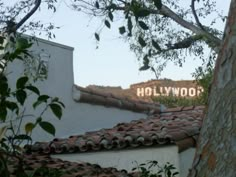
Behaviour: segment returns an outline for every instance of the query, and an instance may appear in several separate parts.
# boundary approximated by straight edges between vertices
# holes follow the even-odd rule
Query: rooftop
[[[56,154],[67,153],[76,153],[96,151],[116,149],[122,150],[128,148],[156,146],[175,144],[179,147],[179,152],[189,148],[195,146],[202,125],[202,121],[204,116],[204,106],[193,106],[189,107],[180,107],[176,108],[168,109],[158,114],[151,115],[146,118],[132,121],[128,123],[120,123],[112,128],[108,129],[102,129],[98,131],[88,132],[82,135],[73,135],[68,138],[62,139],[57,138],[50,142],[39,142],[28,148],[28,150],[33,151],[44,153],[52,153]]]
[[[157,103],[153,103],[147,102],[137,99],[132,99],[125,96],[122,96],[115,94],[101,91],[101,90],[89,88],[85,88],[75,85],[73,91],[73,97],[75,101],[80,102],[98,105],[101,105],[107,107],[113,107],[126,110],[130,110],[130,111],[143,113],[148,114],[152,114],[159,113],[161,108],[161,105]]]
[[[27,174],[28,173],[32,173],[36,174],[33,176],[41,177],[45,177],[45,175],[49,175],[47,171],[44,169],[49,168],[51,173],[56,174],[58,173],[63,175],[59,176],[61,177],[129,177],[127,176],[132,177],[132,175],[127,173],[125,170],[119,171],[117,169],[113,168],[102,168],[98,165],[96,164],[84,163],[80,163],[65,161],[56,158],[52,158],[48,155],[32,154],[25,154],[23,160],[23,166],[21,166]],[[19,171],[16,171],[16,165],[18,162],[18,160],[13,158],[9,160],[8,167],[8,168],[11,174],[10,177],[16,177],[16,173],[17,174],[19,175]]]

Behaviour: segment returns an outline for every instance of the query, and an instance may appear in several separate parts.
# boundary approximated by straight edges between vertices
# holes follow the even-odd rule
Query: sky
[[[54,31],[56,38],[51,41],[74,47],[73,66],[74,64],[74,78],[75,84],[85,87],[89,85],[112,86],[121,86],[128,89],[131,84],[148,81],[148,80],[155,79],[155,75],[149,71],[139,71],[140,64],[137,60],[133,52],[129,50],[129,44],[124,42],[119,36],[118,29],[118,24],[112,25],[111,30],[105,28],[101,35],[101,40],[98,49],[96,49],[97,45],[94,37],[94,33],[98,29],[99,25],[97,22],[92,20],[87,16],[81,13],[70,10],[63,1],[58,0],[57,13],[49,13],[41,7],[41,11],[31,18],[31,20],[41,20],[45,23],[52,22],[61,29]],[[180,68],[170,63],[168,65],[162,73],[160,78],[169,78],[175,80],[189,80],[193,79],[191,73],[193,73],[197,65],[199,65],[199,61],[195,61],[188,57],[182,68]],[[216,2],[218,10],[223,11],[227,14],[230,2],[230,0],[221,0]],[[224,23],[215,26],[219,29],[224,29]],[[44,35],[39,37],[47,39]]]

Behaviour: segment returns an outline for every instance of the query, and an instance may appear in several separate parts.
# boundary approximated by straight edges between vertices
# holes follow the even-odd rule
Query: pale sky
[[[120,39],[119,38],[118,28],[112,22],[112,28],[111,30],[104,28],[101,37],[101,41],[97,50],[96,47],[97,45],[94,37],[94,33],[99,26],[95,21],[90,22],[90,19],[86,15],[73,11],[66,7],[62,0],[57,8],[57,12],[53,14],[43,10],[38,14],[30,19],[40,19],[45,22],[52,22],[61,27],[60,29],[55,31],[56,37],[53,41],[73,47],[74,47],[74,78],[76,85],[85,86],[93,84],[107,86],[122,86],[123,88],[127,88],[132,84],[149,80],[155,79],[154,74],[149,71],[141,72],[139,70],[140,64],[133,53],[129,49],[129,45]],[[198,61],[193,61],[190,57],[183,66],[182,69],[170,63],[161,75],[161,78],[169,78],[175,80],[185,80],[192,79],[191,74],[199,63]],[[224,10],[227,16],[230,0],[217,0],[217,7],[220,11]],[[217,24],[217,28],[224,29],[224,23],[220,24]],[[46,37],[40,36],[44,38]]]

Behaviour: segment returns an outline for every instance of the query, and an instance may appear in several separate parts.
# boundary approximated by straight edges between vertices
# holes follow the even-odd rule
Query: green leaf
[[[136,18],[142,17],[146,17],[146,16],[150,15],[150,11],[145,9],[139,9],[136,13],[136,15],[135,13]]]
[[[111,28],[110,22],[108,20],[104,20],[106,21],[104,22],[107,27],[110,28]]]
[[[147,65],[144,65],[138,69],[141,71],[144,71],[149,69],[151,67]]]
[[[50,134],[52,134],[54,137],[55,135],[56,130],[54,126],[49,122],[41,121],[43,122],[39,122],[39,126],[44,130]]]
[[[49,105],[52,111],[57,118],[61,119],[62,113],[62,107],[61,109],[60,105],[53,103]]]
[[[146,42],[144,40],[140,35],[138,38],[138,40],[139,44],[143,47],[147,46],[146,45]]]
[[[40,95],[40,92],[38,88],[34,86],[30,85],[31,86],[26,86],[26,90],[27,89],[33,92],[38,95]]]
[[[35,110],[36,108],[36,107],[40,105],[40,104],[44,102],[42,101],[37,101],[32,104],[34,105],[32,105]]]
[[[0,120],[4,122],[6,119],[7,115],[7,111],[6,106],[2,105],[0,105]]]
[[[26,134],[31,133],[35,126],[35,124],[31,122],[28,122],[25,126],[25,130]]]
[[[0,37],[0,44],[3,44],[5,39],[5,37],[1,36]]]
[[[95,33],[95,39],[98,41],[100,41],[100,37],[98,33]]]
[[[119,28],[119,32],[121,35],[125,33],[126,31],[125,27],[123,26]]]
[[[111,3],[110,6],[111,9],[114,9],[118,6],[114,3]]]
[[[38,97],[38,101],[45,102],[47,102],[47,99],[51,98],[47,95],[41,95]]]
[[[18,106],[15,102],[7,101],[6,102],[6,107],[12,111],[17,110],[16,112],[18,112],[19,109]]]
[[[151,60],[149,60],[147,55],[145,55],[143,59],[143,63],[146,65],[148,65],[150,61]]]
[[[64,108],[65,108],[64,102],[63,104],[60,100],[59,102],[59,98],[57,97],[56,97],[52,99],[52,102],[56,103],[60,105]]]
[[[52,102],[58,102],[59,100],[59,98],[58,97],[54,97],[52,100]]]
[[[38,117],[36,120],[36,123],[38,123],[42,122],[42,117]]]
[[[109,19],[112,21],[113,21],[114,17],[111,11],[109,11],[108,14]]]
[[[174,172],[173,175],[174,176],[178,175],[180,173],[178,172]]]
[[[161,10],[162,6],[162,1],[160,0],[154,0],[154,4],[157,8],[157,9]]]
[[[99,4],[97,0],[95,3],[95,6],[98,10],[99,8]]]
[[[128,17],[127,24],[129,32],[129,36],[132,36],[132,30],[133,26],[132,22],[131,17]]]
[[[149,60],[147,55],[145,55],[143,59],[143,66],[138,69],[141,71],[142,71],[146,70],[150,68],[149,64],[150,60]]]
[[[144,30],[148,30],[149,28],[143,21],[139,21],[139,26]]]
[[[20,77],[17,81],[16,86],[17,89],[24,88],[26,83],[28,82],[29,78],[26,76],[22,76],[24,77]]]
[[[64,108],[65,108],[65,106],[63,102],[59,101],[56,102],[59,104]]]
[[[32,43],[29,43],[27,39],[20,37],[21,38],[17,38],[16,41],[16,48],[22,50],[22,49],[26,49],[32,46]]]
[[[8,94],[9,87],[8,86],[7,80],[5,80],[5,75],[4,77],[0,77],[0,95],[3,95],[1,96],[6,95]]]
[[[10,41],[14,43],[16,42],[15,39],[15,37],[11,36],[10,37]]]
[[[37,100],[37,101],[33,103],[33,107],[34,109],[42,103],[47,103],[47,101],[50,97],[47,95],[40,95]]]
[[[23,105],[27,96],[26,92],[24,90],[20,89],[21,90],[17,90],[16,93],[16,98],[18,102],[22,105]]]
[[[155,48],[159,51],[161,51],[161,47],[159,45],[156,41],[152,40],[152,44],[154,48]]]
[[[170,177],[171,177],[171,171],[169,169],[167,172],[167,176]]]

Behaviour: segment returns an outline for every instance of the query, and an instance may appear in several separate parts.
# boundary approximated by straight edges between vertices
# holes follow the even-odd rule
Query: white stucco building
[[[87,162],[100,165],[103,167],[116,167],[118,170],[125,169],[130,172],[133,167],[137,164],[144,163],[151,160],[156,160],[162,165],[169,162],[175,166],[181,177],[186,177],[191,166],[194,156],[196,143],[200,130],[203,117],[203,113],[204,107],[199,106],[197,107],[188,107],[172,109],[168,109],[160,113],[154,114],[142,119],[136,120],[126,123],[122,122],[111,128],[107,129],[101,129],[97,131],[88,132],[71,136],[67,138],[57,138],[52,141],[37,143],[31,147],[31,151],[34,151],[49,154],[56,158],[74,162]]]
[[[68,46],[41,39],[39,39],[34,44],[31,49],[33,55],[41,57],[41,60],[46,67],[47,71],[45,80],[41,81],[40,80],[35,83],[39,89],[41,93],[54,97],[58,97],[64,103],[67,108],[63,110],[63,115],[60,121],[52,114],[51,110],[46,111],[43,117],[46,120],[53,123],[56,128],[56,137],[67,137],[71,135],[100,129],[102,127],[107,128],[111,127],[120,122],[127,122],[145,117],[149,113],[153,111],[158,111],[160,107],[154,107],[155,103],[151,106],[128,99],[121,101],[125,98],[115,98],[109,101],[105,100],[104,104],[96,104],[95,100],[93,104],[89,99],[97,100],[98,103],[100,98],[104,98],[107,96],[99,93],[95,93],[90,89],[84,90],[80,87],[74,86],[73,65],[73,48]],[[16,61],[8,66],[7,71],[10,83],[15,88],[16,79],[24,74],[24,66],[21,61],[16,60]],[[32,95],[26,104],[25,114],[29,114],[36,115],[36,117],[25,117],[24,122],[35,120],[40,113],[41,112],[33,109],[32,104],[36,97]],[[49,141],[54,137],[43,131],[39,127],[34,130],[32,137],[36,141]],[[115,102],[121,105],[114,105]],[[90,98],[85,95],[91,95]]]
[[[125,169],[129,172],[134,166],[134,162],[141,163],[151,160],[156,160],[163,164],[167,162],[173,163],[182,177],[186,176],[191,165],[194,154],[195,145],[201,126],[203,115],[203,107],[192,107],[171,109],[163,110],[159,104],[154,104],[122,97],[88,88],[84,88],[74,85],[73,72],[73,48],[67,46],[44,40],[38,38],[38,42],[33,45],[32,50],[35,54],[39,53],[43,61],[43,66],[47,68],[46,80],[40,81],[36,83],[42,94],[46,94],[55,97],[59,97],[61,101],[65,104],[66,108],[63,112],[63,116],[60,121],[54,116],[50,110],[45,112],[43,118],[48,121],[53,123],[56,128],[56,135],[57,139],[51,140],[55,138],[43,131],[39,127],[34,130],[32,137],[35,141],[42,142],[34,144],[29,150],[44,153],[49,153],[53,157],[74,162],[79,162],[83,161],[98,164],[104,167],[114,167],[118,169]],[[7,71],[9,74],[10,83],[14,86],[17,78],[24,73],[24,67],[21,62],[17,61],[8,66]],[[40,114],[40,110],[35,112],[31,105],[36,97],[32,94],[25,107],[25,112],[30,115]],[[23,119],[23,126],[26,122],[33,121],[38,117],[28,116]]]

